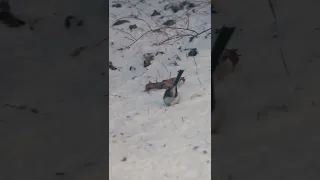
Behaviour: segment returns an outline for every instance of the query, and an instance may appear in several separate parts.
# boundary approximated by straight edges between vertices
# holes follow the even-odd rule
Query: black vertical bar
[[[219,34],[212,48],[211,55],[211,68],[212,66],[211,75],[211,89],[212,93],[211,98],[211,113],[213,113],[215,108],[215,100],[214,81],[214,73],[217,66],[219,62],[219,59],[229,41],[231,37],[235,30],[235,27],[229,27],[223,26],[222,28],[218,30],[219,32],[218,31]]]

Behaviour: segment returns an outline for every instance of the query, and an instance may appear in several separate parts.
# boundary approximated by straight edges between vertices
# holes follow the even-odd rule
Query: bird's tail
[[[184,71],[185,70],[180,70],[179,69],[178,74],[175,80],[174,85],[174,87],[175,85],[176,87],[179,82],[182,75]]]

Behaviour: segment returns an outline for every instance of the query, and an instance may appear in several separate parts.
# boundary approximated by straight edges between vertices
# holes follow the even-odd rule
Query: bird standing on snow
[[[177,87],[183,72],[184,72],[184,70],[180,70],[179,69],[178,74],[173,85],[173,87],[166,89],[165,94],[164,92],[163,100],[166,105],[170,106],[178,103],[180,99],[179,95],[178,94]]]

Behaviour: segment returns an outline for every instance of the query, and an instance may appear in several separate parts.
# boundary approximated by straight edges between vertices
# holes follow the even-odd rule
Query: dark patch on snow
[[[197,49],[198,48],[193,48],[188,52],[188,56],[196,56],[198,54]]]
[[[113,65],[111,61],[109,61],[109,69],[113,70],[117,70],[117,68]]]
[[[151,61],[154,60],[154,55],[151,53],[145,53],[147,54],[143,54],[144,67],[149,67],[147,66],[151,65]]]
[[[154,10],[152,14],[150,15],[152,16],[156,16],[161,15],[160,12],[159,12],[155,10]]]
[[[196,5],[195,4],[188,1],[184,1],[178,4],[167,4],[164,8],[164,10],[168,10],[171,9],[173,13],[177,13],[178,11],[183,10],[186,6],[186,9],[190,9],[196,7]]]
[[[135,24],[131,25],[130,24],[129,29],[131,30],[132,32],[132,30],[137,28],[137,25]]]
[[[117,4],[113,4],[112,7],[119,8],[123,6],[119,3],[115,3]]]
[[[170,26],[174,25],[176,23],[175,20],[167,20],[167,21],[163,23],[163,25]]]
[[[137,69],[135,67],[131,66],[129,68],[130,71],[135,71]]]
[[[200,146],[195,146],[194,145],[193,150],[197,150],[199,147]]]
[[[126,20],[119,20],[115,22],[112,26],[116,26],[121,25],[125,23],[130,23],[130,21]]]
[[[159,52],[156,52],[155,56],[159,55],[160,53],[161,55],[165,53],[161,51],[157,51]]]

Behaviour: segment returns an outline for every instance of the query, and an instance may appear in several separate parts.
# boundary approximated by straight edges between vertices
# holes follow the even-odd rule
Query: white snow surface
[[[211,35],[206,36],[211,30],[200,35],[190,43],[188,37],[172,40],[160,45],[154,45],[177,33],[175,29],[165,29],[166,33],[148,33],[132,45],[129,49],[117,50],[133,42],[126,37],[132,38],[131,34],[136,39],[151,28],[155,29],[164,27],[163,23],[171,18],[178,22],[171,27],[187,28],[186,22],[189,20],[189,29],[201,32],[211,27],[211,19],[210,6],[209,2],[191,1],[196,4],[195,11],[185,9],[174,13],[170,10],[164,10],[164,6],[171,3],[180,3],[175,0],[167,1],[120,1],[122,8],[113,8],[110,1],[109,10],[110,16],[109,44],[109,59],[118,70],[109,70],[109,156],[110,180],[160,180],[164,179],[203,180],[210,180],[211,156],[211,139],[210,135],[211,125],[210,119],[211,115],[210,107],[211,97],[211,61],[210,57],[211,47]],[[180,103],[170,107],[164,104],[162,98],[164,90],[153,90],[149,92],[144,92],[145,85],[150,81],[154,82],[176,76],[179,69],[185,70],[182,76],[186,78],[186,82],[178,89],[181,96]],[[143,54],[162,52],[165,54],[158,54],[147,68],[143,68]],[[129,18],[130,22],[117,26],[112,26],[118,18],[127,17],[131,15],[136,15],[145,21]],[[179,47],[182,49],[197,48],[198,54],[194,57],[187,57],[188,50],[180,52]],[[150,17],[154,10],[159,11],[162,15]],[[130,31],[128,27],[132,24],[136,24],[137,28]],[[129,70],[130,66],[136,67],[134,71]],[[175,60],[177,66],[171,65]],[[190,32],[181,30],[180,33]],[[185,14],[188,13],[189,19]],[[180,59],[176,59],[177,55]]]

